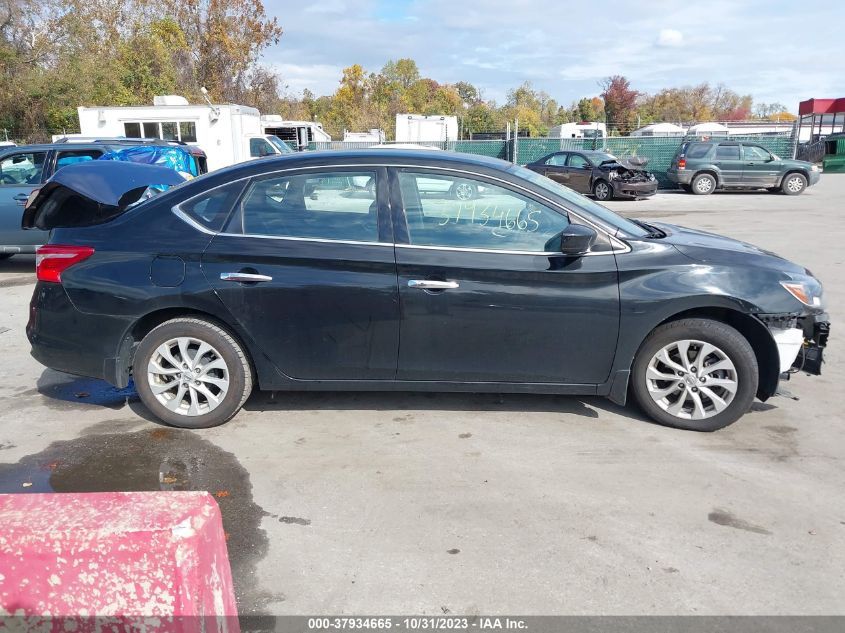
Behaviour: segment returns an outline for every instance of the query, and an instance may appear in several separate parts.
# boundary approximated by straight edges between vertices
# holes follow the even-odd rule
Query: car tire
[[[716,178],[711,174],[707,173],[703,173],[695,176],[691,182],[691,190],[694,195],[708,195],[714,192],[717,187],[717,183]]]
[[[451,196],[455,199],[464,201],[473,199],[477,197],[477,189],[475,185],[467,182],[457,182],[452,185],[450,192]]]
[[[782,192],[787,195],[797,195],[802,193],[807,187],[807,178],[802,174],[797,172],[793,172],[787,174],[784,178],[781,187]]]
[[[197,318],[184,317],[170,320],[154,328],[143,338],[135,354],[133,373],[136,389],[141,400],[153,415],[170,426],[193,429],[207,428],[222,424],[232,418],[241,408],[252,391],[253,375],[249,360],[243,348],[231,334],[215,323]]]
[[[613,197],[613,188],[606,180],[597,180],[594,184],[592,193],[596,200],[603,201],[610,201]]]
[[[691,318],[671,322],[658,327],[642,343],[633,364],[630,388],[635,401],[650,418],[663,425],[682,429],[709,432],[723,428],[733,423],[748,411],[757,391],[759,379],[759,370],[755,354],[748,340],[733,327],[715,320]],[[705,355],[699,362],[699,356],[703,351]],[[682,356],[686,351],[686,362]]]

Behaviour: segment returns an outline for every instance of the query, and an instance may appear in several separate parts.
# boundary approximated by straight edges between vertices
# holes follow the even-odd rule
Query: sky
[[[780,102],[796,113],[801,99],[845,96],[845,0],[817,0],[813,2],[738,0],[681,1],[645,0],[320,0],[314,1],[264,0],[268,14],[276,16],[285,32],[278,44],[265,51],[263,62],[278,71],[288,92],[295,95],[307,88],[317,96],[335,92],[343,68],[358,62],[369,72],[378,72],[387,60],[409,57],[416,61],[422,75],[443,83],[468,81],[481,89],[484,98],[504,103],[508,90],[528,81],[563,104],[601,92],[598,83],[604,76],[625,75],[637,91],[655,92],[665,87],[692,85],[703,82],[720,83],[741,94],[752,94],[756,103]]]

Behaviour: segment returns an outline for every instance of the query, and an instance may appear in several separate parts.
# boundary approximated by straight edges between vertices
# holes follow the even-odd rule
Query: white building
[[[282,153],[263,132],[260,113],[254,108],[233,104],[214,105],[210,104],[192,105],[183,97],[174,95],[156,96],[152,106],[109,106],[79,107],[80,135],[90,137],[158,138],[186,142],[199,147],[206,153],[209,171],[253,158]]]
[[[458,136],[458,121],[456,116],[406,114],[396,114],[396,132],[395,141],[405,143],[457,141]]]
[[[606,127],[605,123],[597,122],[578,122],[576,123],[567,123],[555,126],[550,129],[548,136],[551,138],[603,138],[607,136]]]
[[[670,123],[653,123],[645,126],[631,132],[629,136],[640,137],[663,137],[684,136],[686,132],[686,128]]]
[[[687,134],[691,136],[725,136],[730,134],[730,129],[726,126],[722,124],[714,122],[706,122],[693,125],[689,127]]]

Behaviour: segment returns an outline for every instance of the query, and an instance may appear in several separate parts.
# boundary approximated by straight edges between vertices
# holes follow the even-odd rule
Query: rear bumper
[[[693,172],[683,170],[671,169],[666,172],[667,178],[672,182],[679,185],[686,185],[690,184],[693,176]]]
[[[129,326],[129,321],[115,317],[82,313],[75,308],[61,285],[39,281],[36,285],[30,305],[30,312],[26,332],[31,345],[31,355],[39,362],[49,368],[62,372],[105,380],[119,387],[125,387],[125,380],[118,370],[121,365],[117,360],[123,337]]]
[[[636,198],[653,196],[657,191],[658,187],[658,183],[656,179],[651,181],[641,182],[626,182],[619,179],[612,180],[613,195],[617,197]]]

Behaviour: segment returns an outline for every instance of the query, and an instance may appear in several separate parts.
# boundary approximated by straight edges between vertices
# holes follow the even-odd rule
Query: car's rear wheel
[[[637,403],[646,414],[660,424],[689,430],[712,431],[728,426],[747,412],[755,396],[759,380],[759,371],[755,354],[746,338],[730,325],[707,319],[682,319],[656,328],[644,341],[634,361],[631,380],[631,391]]]
[[[707,173],[703,173],[695,176],[691,183],[691,192],[697,195],[708,195],[715,191],[717,184],[715,177]]]
[[[227,331],[214,323],[200,319],[184,317],[168,321],[151,330],[139,344],[135,357],[133,371],[136,388],[143,403],[157,418],[173,426],[196,429],[216,426],[227,421],[239,411],[251,392],[253,380],[250,364],[242,347]]]
[[[782,192],[787,195],[797,195],[803,192],[807,186],[807,179],[802,173],[789,173],[784,179],[781,186]]]
[[[600,201],[607,201],[612,199],[613,195],[613,190],[611,185],[607,182],[603,180],[597,180],[593,187],[593,194],[596,199]]]

